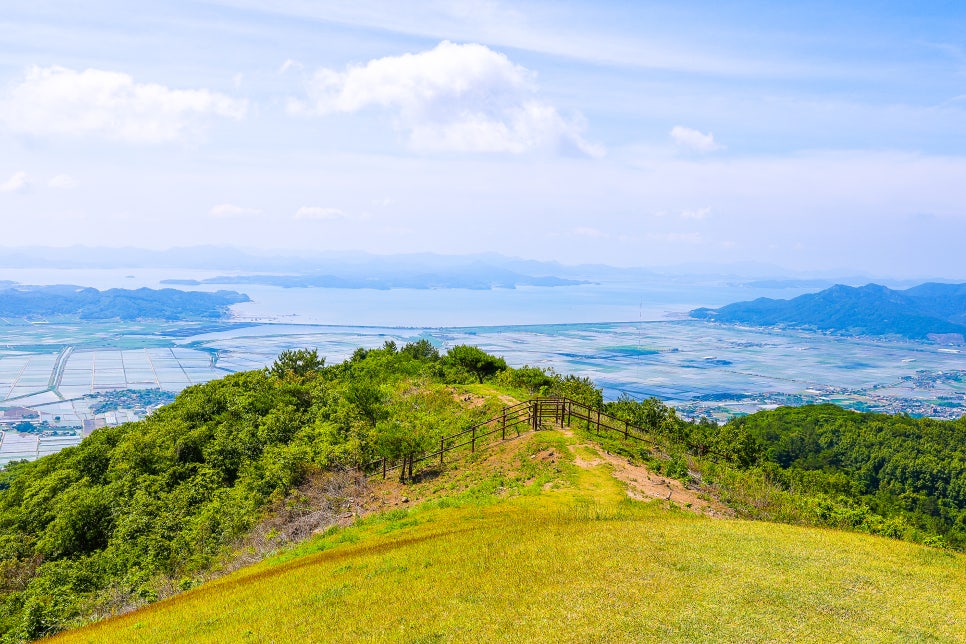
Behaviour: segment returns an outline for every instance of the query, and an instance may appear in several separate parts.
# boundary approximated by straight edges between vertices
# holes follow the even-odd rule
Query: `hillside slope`
[[[804,295],[788,300],[760,298],[753,301],[733,303],[718,309],[699,308],[690,312],[691,318],[765,326],[807,327],[827,331],[861,335],[899,335],[913,339],[925,339],[931,335],[958,334],[960,342],[966,331],[966,284],[927,283],[902,291],[893,290],[877,284],[870,284],[860,287],[837,285],[817,293]]]
[[[76,316],[83,320],[133,320],[145,318],[167,320],[218,319],[228,317],[230,305],[251,301],[247,295],[233,291],[220,290],[216,292],[139,288],[134,290],[113,288],[102,291],[96,289],[69,285],[25,286],[8,284],[0,287],[0,317],[27,318],[58,316]]]
[[[396,508],[324,534],[296,549],[166,601],[54,638],[58,642],[388,641],[393,642],[493,641],[961,641],[966,630],[966,559],[961,555],[881,538],[820,529],[712,518],[660,501],[640,502],[629,499],[626,486],[613,476],[615,464],[576,437],[557,430],[539,432],[472,458],[469,467],[447,471],[404,489],[396,483],[377,483],[371,497]],[[399,494],[413,495],[405,504]]]

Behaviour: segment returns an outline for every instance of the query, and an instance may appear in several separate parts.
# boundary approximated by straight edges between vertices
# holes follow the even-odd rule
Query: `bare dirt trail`
[[[735,516],[733,510],[699,490],[688,487],[679,480],[666,477],[651,471],[647,467],[629,462],[627,458],[604,451],[600,446],[589,443],[568,445],[574,456],[574,464],[583,468],[590,468],[602,465],[609,465],[614,478],[626,484],[628,497],[638,500],[662,500],[696,513],[716,518],[731,518]],[[574,436],[574,431],[564,428],[559,431],[570,437]],[[590,458],[586,457],[580,452],[596,454]]]

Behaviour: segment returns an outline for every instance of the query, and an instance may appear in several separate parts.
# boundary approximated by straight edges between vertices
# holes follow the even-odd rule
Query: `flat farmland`
[[[264,368],[284,349],[314,347],[331,365],[347,358],[359,347],[378,348],[388,341],[398,346],[424,338],[443,350],[457,344],[472,344],[505,358],[513,366],[531,365],[592,379],[610,400],[624,393],[635,398],[659,397],[687,417],[709,417],[719,420],[780,405],[831,402],[854,409],[957,419],[966,411],[966,356],[959,349],[911,341],[837,337],[817,333],[725,326],[689,321],[440,328],[367,327],[236,323],[96,323],[0,324],[0,408],[29,407],[54,428],[114,424],[139,418],[147,409],[127,406],[130,396],[114,401],[118,392],[180,392],[184,388],[239,371]]]

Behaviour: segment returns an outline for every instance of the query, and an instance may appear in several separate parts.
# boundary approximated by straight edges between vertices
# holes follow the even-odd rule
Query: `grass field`
[[[966,641],[966,557],[908,543],[850,533],[757,522],[706,518],[658,501],[646,503],[629,500],[606,465],[577,468],[570,447],[577,439],[548,430],[510,443],[472,460],[468,467],[403,488],[392,482],[376,488],[372,496],[389,499],[407,493],[411,501],[326,534],[264,562],[141,610],[60,635],[57,642],[286,642],[299,641],[446,642],[451,641],[604,642],[841,641],[920,642]]]

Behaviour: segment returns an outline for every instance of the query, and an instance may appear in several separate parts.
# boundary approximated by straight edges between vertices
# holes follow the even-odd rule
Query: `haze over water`
[[[718,306],[735,301],[765,297],[788,298],[817,289],[799,288],[770,289],[750,287],[726,278],[707,278],[655,277],[647,281],[596,283],[571,286],[476,289],[390,289],[288,288],[250,284],[204,284],[188,286],[164,284],[167,279],[201,279],[227,274],[223,271],[136,268],[132,269],[0,269],[0,279],[35,285],[72,284],[97,288],[178,288],[184,290],[235,290],[248,294],[253,301],[232,307],[233,317],[239,321],[274,323],[407,327],[436,327],[650,321],[681,319],[691,309],[703,306]]]

